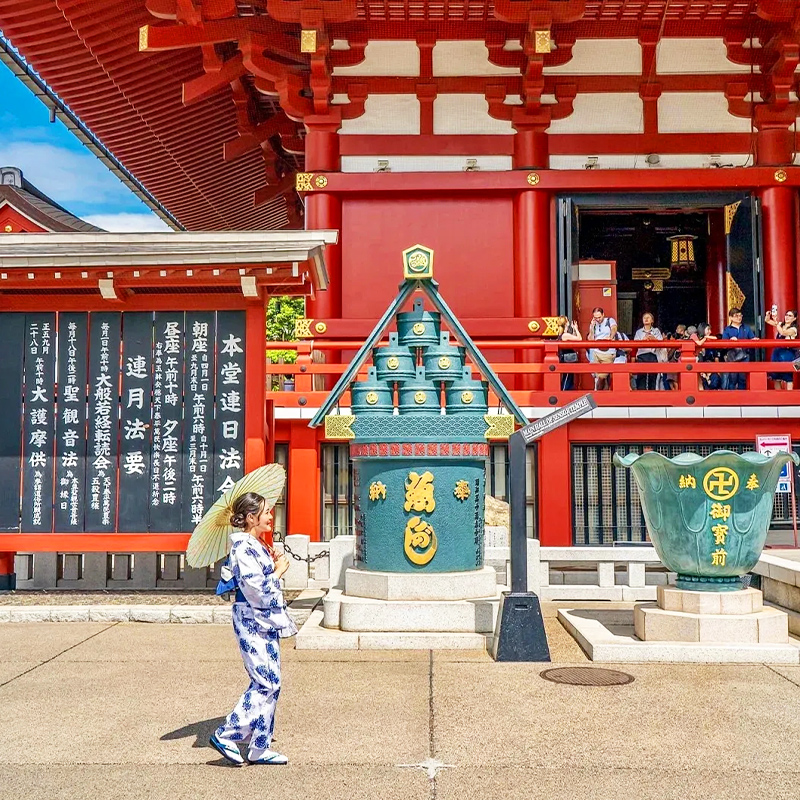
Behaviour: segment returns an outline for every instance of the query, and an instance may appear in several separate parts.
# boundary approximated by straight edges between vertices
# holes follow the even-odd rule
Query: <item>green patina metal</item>
[[[440,397],[440,386],[426,377],[425,367],[417,367],[415,377],[401,383],[398,390],[399,400],[398,408],[401,415],[408,414],[416,414],[437,415],[441,414]]]
[[[377,372],[378,379],[382,381],[393,382],[403,381],[416,376],[416,354],[410,348],[399,345],[397,332],[390,332],[388,336],[389,342],[387,346],[373,349],[372,354],[372,360]]]
[[[466,354],[465,347],[451,344],[449,338],[449,332],[441,332],[439,343],[432,345],[426,349],[423,359],[423,363],[426,372],[426,376],[432,380],[448,384],[461,377],[465,362]]]
[[[328,419],[349,422],[349,429],[339,424],[339,436],[352,435],[350,451],[353,460],[356,530],[356,569],[399,572],[419,571],[433,573],[474,570],[483,567],[485,467],[489,450],[486,419],[489,385],[520,423],[528,422],[439,294],[432,280],[409,277],[310,424],[317,427],[351,384],[351,416]],[[431,274],[432,251],[420,246],[406,250],[403,256]],[[425,310],[422,297],[415,300],[411,311],[399,312],[413,291],[423,291],[438,311]],[[371,353],[374,361],[365,381],[355,381],[356,375]],[[389,346],[375,347],[394,318],[398,330],[389,333]],[[464,365],[467,352],[485,381],[473,379],[471,367]],[[451,343],[450,334],[439,329],[443,318],[460,344]],[[419,274],[406,264],[407,275]]]
[[[650,538],[660,558],[668,569],[679,574],[675,585],[682,590],[721,591],[742,589],[742,576],[754,568],[763,550],[772,513],[774,494],[781,471],[787,462],[800,463],[797,454],[776,454],[770,458],[751,452],[740,454],[720,449],[705,457],[687,452],[671,459],[655,452],[613,457],[616,465],[631,469],[637,485]]]
[[[396,322],[400,344],[410,348],[427,347],[440,344],[440,313],[426,310],[422,298],[415,298],[412,307],[412,311],[397,313]]]
[[[383,416],[392,415],[394,410],[392,386],[377,378],[377,371],[375,367],[371,367],[368,371],[367,380],[353,383],[351,391],[352,412],[358,416],[371,415],[378,415]]]

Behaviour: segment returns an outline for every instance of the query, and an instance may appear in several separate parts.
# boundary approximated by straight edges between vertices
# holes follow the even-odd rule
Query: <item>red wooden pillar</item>
[[[709,237],[707,251],[706,284],[707,320],[711,326],[714,334],[719,335],[727,324],[726,317],[726,245],[724,215],[724,210],[709,212]]]
[[[308,123],[305,141],[305,167],[307,172],[339,172],[340,166],[338,122]],[[337,245],[327,245],[325,255],[329,280],[328,291],[318,292],[306,301],[306,316],[312,319],[341,319],[342,303],[341,241]],[[306,195],[305,230],[331,229],[341,230],[342,211],[340,197],[327,192],[314,190]]]
[[[796,310],[799,288],[797,282],[796,252],[797,197],[794,188],[786,186],[771,186],[760,191],[763,216],[763,245],[765,296],[764,300],[767,310],[773,303],[778,306],[780,316],[788,309]]]
[[[16,589],[16,578],[14,564],[15,553],[11,552],[0,552],[0,591],[7,591]]]
[[[290,429],[289,447],[287,529],[290,534],[308,534],[312,541],[320,541],[320,474],[319,451],[316,429],[309,428],[305,420],[293,422]]]
[[[514,199],[514,276],[515,316],[532,318],[550,315],[550,246],[551,236],[550,193],[536,188],[531,182],[531,188],[518,193]],[[514,138],[513,169],[528,169],[547,168],[549,161],[547,134],[543,131],[526,128],[520,128]],[[540,390],[542,386],[541,376],[529,376],[517,381],[518,388],[526,390]],[[540,354],[530,351],[522,351],[517,354],[516,360],[533,364],[541,360]]]
[[[570,443],[568,433],[569,426],[565,425],[543,436],[538,445],[538,492],[537,503],[539,511],[539,537],[541,546],[570,546],[572,542],[572,488]]]
[[[266,418],[266,401],[265,397],[266,385],[265,363],[266,359],[266,309],[263,299],[246,306],[246,319],[245,388],[246,395],[245,406],[245,474],[266,463],[266,441],[267,437]]]

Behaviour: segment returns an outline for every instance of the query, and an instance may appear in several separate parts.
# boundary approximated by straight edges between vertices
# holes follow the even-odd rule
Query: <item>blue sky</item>
[[[48,109],[0,61],[0,166],[13,166],[21,168],[26,178],[44,193],[76,215],[106,230],[113,231],[147,230],[152,232],[171,229],[154,214],[75,138],[61,122],[50,123]]]

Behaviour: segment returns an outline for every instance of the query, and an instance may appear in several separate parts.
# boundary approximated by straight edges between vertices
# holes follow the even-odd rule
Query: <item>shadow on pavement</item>
[[[191,746],[195,748],[204,747],[208,747],[208,741],[213,732],[224,722],[225,717],[219,717],[195,722],[165,734],[159,739],[162,741],[174,740],[196,736],[195,742]],[[219,760],[224,762],[224,758]]]

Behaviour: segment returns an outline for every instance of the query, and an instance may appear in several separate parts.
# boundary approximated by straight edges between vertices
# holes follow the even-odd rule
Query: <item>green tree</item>
[[[304,297],[270,297],[267,312],[267,339],[274,341],[294,341],[295,320],[304,316]]]
[[[295,320],[304,316],[304,297],[279,296],[270,298],[268,302],[266,324],[268,341],[295,341]],[[292,364],[296,362],[296,350],[271,350],[267,349],[266,354],[271,363],[279,363]]]

